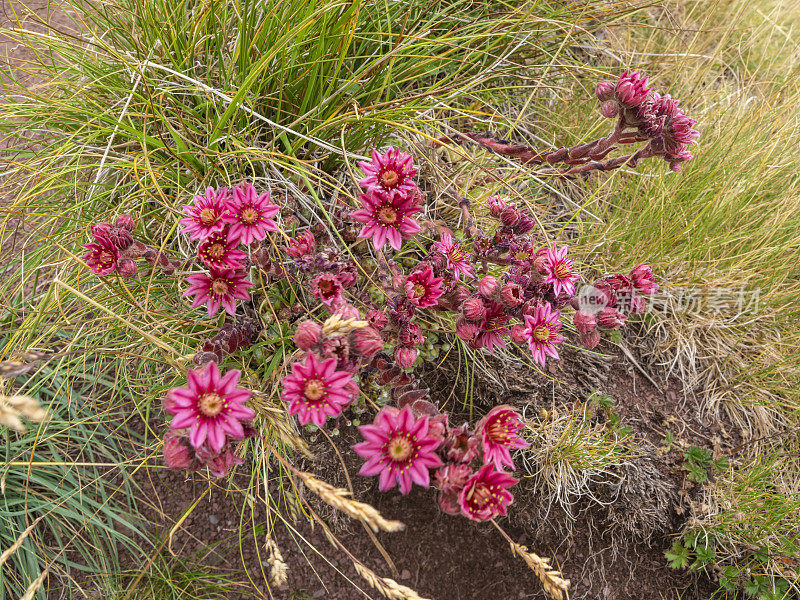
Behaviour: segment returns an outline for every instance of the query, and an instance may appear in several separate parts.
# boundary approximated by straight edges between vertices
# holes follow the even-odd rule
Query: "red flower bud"
[[[486,308],[482,300],[476,297],[471,297],[464,301],[462,308],[463,313],[466,318],[472,321],[480,321],[486,316]]]
[[[380,333],[372,327],[364,327],[353,332],[354,345],[355,351],[369,359],[383,349],[384,343]]]
[[[607,80],[603,80],[597,84],[596,89],[596,95],[598,99],[602,102],[608,101],[613,98],[615,90],[615,83],[611,81]]]
[[[417,357],[417,350],[412,347],[401,347],[396,347],[394,354],[395,361],[401,368],[410,368],[413,364]]]
[[[425,341],[420,326],[415,323],[407,323],[401,327],[398,337],[401,344],[405,346],[413,346],[421,344]]]
[[[619,107],[618,103],[614,100],[609,100],[604,102],[600,106],[600,112],[603,117],[608,118],[613,118],[617,116],[619,111]]]
[[[599,331],[597,329],[593,330],[593,331],[581,334],[581,343],[585,348],[589,349],[593,349],[598,345],[600,340],[600,336]]]
[[[298,325],[294,337],[294,342],[296,346],[302,350],[308,350],[319,343],[322,335],[322,327],[317,323],[311,320],[305,320]]]
[[[128,214],[123,214],[118,217],[115,222],[116,227],[122,228],[132,232],[135,226],[135,222],[132,216]]]
[[[506,207],[501,211],[500,218],[502,224],[508,227],[512,227],[518,223],[520,219],[520,215],[518,211],[513,207]]]
[[[469,341],[473,339],[477,336],[479,329],[477,325],[464,320],[459,320],[456,325],[456,335],[460,338],[465,341]]]
[[[507,206],[504,200],[497,196],[492,196],[487,201],[491,215],[496,218],[499,217],[504,208]]]
[[[479,281],[478,288],[480,294],[487,299],[491,299],[497,292],[500,286],[498,280],[492,276],[485,276]]]
[[[607,307],[597,315],[597,322],[600,327],[606,330],[613,330],[617,329],[624,324],[626,317],[615,308]]]
[[[510,336],[513,342],[520,344],[528,344],[528,339],[526,335],[525,336],[526,327],[522,325],[515,325],[510,332]]]
[[[118,262],[117,267],[118,272],[121,276],[126,278],[133,277],[137,270],[137,265],[133,260],[129,259],[123,259]]]
[[[597,321],[595,315],[592,313],[585,313],[580,311],[575,313],[573,319],[573,323],[576,329],[581,333],[588,333],[596,329],[597,325]]]
[[[168,430],[164,435],[163,450],[164,460],[169,469],[175,470],[188,469],[193,465],[195,456],[187,436],[178,434],[172,430]]]
[[[633,268],[630,274],[630,278],[635,288],[644,294],[651,294],[656,292],[658,287],[654,280],[654,275],[649,264],[640,264]]]

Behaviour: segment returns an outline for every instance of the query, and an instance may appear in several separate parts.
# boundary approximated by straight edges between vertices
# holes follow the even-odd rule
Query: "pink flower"
[[[434,452],[440,441],[428,435],[428,417],[423,416],[415,420],[410,407],[406,406],[400,411],[384,408],[376,417],[373,424],[361,426],[359,430],[366,441],[352,447],[361,457],[368,459],[359,472],[360,475],[369,476],[379,475],[379,490],[386,491],[399,484],[401,494],[409,494],[413,482],[425,488],[430,485],[429,469],[438,467],[443,463]]]
[[[480,435],[483,452],[483,460],[485,464],[493,463],[498,470],[502,470],[503,465],[515,469],[509,450],[527,447],[529,444],[516,433],[523,427],[519,414],[507,405],[501,405],[493,408],[481,421],[476,428]]]
[[[292,373],[282,379],[283,388],[282,399],[290,403],[289,414],[297,414],[299,422],[304,425],[310,422],[321,427],[329,416],[338,416],[349,402],[350,396],[346,386],[351,380],[351,375],[345,371],[336,371],[337,358],[328,358],[320,363],[313,352],[309,352],[303,364],[297,362],[292,364]]]
[[[230,370],[222,377],[216,363],[212,362],[203,370],[187,371],[187,387],[173,388],[167,393],[171,398],[168,409],[174,416],[170,425],[172,429],[190,428],[189,439],[192,446],[197,449],[206,443],[212,451],[219,452],[225,444],[227,435],[241,440],[244,436],[241,420],[254,418],[255,412],[244,404],[252,395],[251,391],[236,386],[240,376],[240,370]]]
[[[462,248],[461,244],[454,241],[449,232],[442,232],[440,241],[433,244],[434,250],[438,252],[446,258],[447,263],[446,268],[454,273],[456,281],[462,274],[466,278],[474,278],[475,274],[474,267],[470,264],[468,255]]]
[[[427,308],[436,305],[439,297],[443,295],[442,284],[442,278],[434,277],[432,269],[428,264],[422,269],[418,269],[409,275],[405,284],[406,295],[413,304],[421,308]]]
[[[285,248],[287,254],[295,258],[300,258],[312,254],[315,249],[315,239],[313,233],[309,231],[304,231],[295,238],[290,238],[288,244]]]
[[[343,287],[337,276],[330,273],[322,273],[311,281],[311,290],[312,294],[315,298],[330,308],[339,304],[343,301],[342,294]]]
[[[526,315],[525,320],[525,334],[534,359],[541,367],[545,365],[546,355],[556,359],[560,358],[554,345],[564,342],[564,338],[558,332],[562,325],[559,320],[560,312],[552,310],[550,304],[546,303],[537,308],[534,316]]]
[[[387,241],[396,250],[400,250],[403,240],[411,237],[421,230],[421,226],[411,217],[422,210],[415,195],[405,195],[394,190],[384,191],[376,187],[365,193],[360,194],[362,208],[353,212],[350,216],[355,220],[365,224],[359,234],[360,238],[371,238],[376,249],[382,248]]]
[[[237,237],[233,236],[231,230],[226,227],[220,231],[211,233],[198,245],[198,256],[202,262],[211,268],[215,268],[220,270],[227,269],[239,269],[243,268],[241,260],[245,259],[247,255],[242,251],[237,248],[239,241]]]
[[[280,207],[270,202],[270,191],[258,195],[253,184],[246,183],[233,189],[233,197],[227,200],[225,206],[227,210],[223,217],[223,221],[230,226],[231,237],[245,245],[249,245],[255,240],[264,240],[268,231],[278,231],[278,226],[272,218],[278,214]]]
[[[507,489],[519,481],[503,471],[496,471],[492,465],[483,465],[478,472],[467,481],[459,496],[459,500],[462,514],[475,521],[485,521],[500,515],[505,515],[507,507],[513,500],[513,496]]]
[[[506,313],[506,309],[500,304],[495,302],[491,302],[487,310],[486,316],[480,326],[480,332],[477,339],[478,345],[488,349],[492,354],[495,346],[504,348],[506,345],[502,338],[511,332],[507,326],[510,318]]]
[[[221,231],[224,226],[223,217],[226,211],[225,204],[230,197],[229,188],[221,188],[217,190],[209,186],[204,195],[193,195],[193,205],[183,205],[183,212],[189,216],[180,220],[184,233],[189,234],[191,240],[204,238],[213,233]]]
[[[616,84],[615,91],[615,96],[618,102],[628,108],[632,108],[641,104],[646,100],[650,90],[647,86],[648,77],[642,76],[640,72],[633,72],[626,70],[619,78]]]
[[[236,299],[245,301],[250,299],[248,290],[253,284],[245,280],[245,273],[240,271],[216,269],[211,268],[208,274],[195,274],[187,277],[190,286],[183,295],[188,296],[195,296],[192,305],[193,309],[206,303],[209,317],[213,316],[219,310],[220,306],[224,307],[227,313],[234,316],[236,311]]]
[[[544,283],[553,285],[553,290],[556,297],[564,293],[571,297],[575,292],[575,282],[580,276],[574,269],[572,260],[567,257],[568,247],[563,245],[560,249],[554,246],[547,249],[543,266],[545,276]]]
[[[417,172],[413,167],[413,158],[411,154],[405,153],[390,147],[384,155],[379,154],[376,150],[372,150],[372,163],[360,162],[359,165],[366,176],[359,181],[360,185],[370,190],[376,188],[386,191],[394,190],[407,194],[414,192],[417,187],[412,178]]]
[[[119,258],[119,251],[115,244],[108,238],[101,237],[97,237],[95,242],[84,244],[84,248],[89,251],[82,257],[93,273],[100,276],[107,276],[115,271]]]

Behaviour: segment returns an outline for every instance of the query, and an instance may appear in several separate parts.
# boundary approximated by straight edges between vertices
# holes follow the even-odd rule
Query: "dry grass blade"
[[[511,541],[510,544],[513,552],[525,560],[526,564],[534,571],[542,583],[545,591],[548,595],[557,600],[562,600],[568,594],[569,580],[563,578],[561,572],[552,568],[549,563],[549,559],[541,557],[534,553],[528,551],[526,546]]]
[[[273,538],[269,537],[266,542],[266,549],[268,553],[267,560],[270,567],[270,579],[275,586],[279,588],[284,586],[287,581],[288,567],[277,544]]]
[[[43,518],[43,516],[41,516],[35,520],[21,533],[13,544],[0,555],[0,567],[2,567],[5,563],[22,545],[28,536]]]
[[[384,578],[379,576],[357,560],[352,560],[356,570],[368,583],[371,587],[379,592],[383,597],[393,600],[426,600],[421,597],[413,590],[396,582],[389,578]]]
[[[42,585],[44,580],[47,576],[49,572],[49,569],[45,569],[29,586],[20,600],[32,600],[34,596],[39,589]]]
[[[316,478],[312,474],[305,472],[296,472],[309,489],[329,505],[353,518],[361,521],[368,525],[376,532],[380,530],[391,532],[397,532],[405,529],[405,525],[399,521],[386,520],[375,508],[368,504],[356,501],[348,497],[351,493],[344,489],[335,487]]]

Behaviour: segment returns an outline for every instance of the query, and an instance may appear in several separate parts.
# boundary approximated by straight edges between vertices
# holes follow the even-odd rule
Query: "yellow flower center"
[[[394,436],[388,443],[387,453],[389,457],[396,462],[403,462],[409,458],[413,450],[413,445],[407,435],[401,435]]]
[[[218,296],[222,296],[228,293],[229,289],[229,285],[227,281],[223,279],[214,279],[211,284],[211,290],[214,295]]]
[[[209,392],[200,396],[198,403],[198,408],[203,415],[207,417],[215,417],[221,413],[225,405],[225,399],[217,393]]]
[[[485,506],[491,499],[493,495],[491,489],[484,484],[479,482],[472,487],[467,494],[467,499],[479,507]]]
[[[205,225],[210,225],[215,221],[217,216],[216,211],[212,208],[205,208],[201,210],[199,215],[201,223]]]
[[[396,171],[392,170],[388,170],[381,174],[380,178],[383,185],[387,187],[392,187],[396,185],[400,179],[400,177]]]
[[[106,251],[102,251],[100,255],[100,261],[104,264],[110,264],[114,262],[114,257],[112,253]]]
[[[413,286],[413,292],[415,296],[420,298],[424,296],[426,292],[426,290],[425,286],[420,283],[418,283]]]
[[[240,218],[243,223],[247,225],[252,225],[258,222],[260,215],[259,211],[252,207],[243,210]]]
[[[224,256],[226,248],[222,243],[217,242],[210,245],[206,250],[207,253],[211,258],[218,259]]]
[[[393,208],[389,206],[384,206],[377,211],[377,218],[380,223],[386,225],[391,225],[397,222],[398,218],[397,211]]]
[[[319,379],[312,379],[306,382],[304,390],[304,396],[309,400],[313,402],[317,402],[325,396],[325,383]]]
[[[547,326],[543,325],[537,325],[533,330],[533,337],[536,341],[541,342],[545,342],[549,340],[550,336],[550,330]]]
[[[559,263],[554,270],[556,277],[560,279],[565,279],[569,277],[571,273],[571,269],[563,263]]]

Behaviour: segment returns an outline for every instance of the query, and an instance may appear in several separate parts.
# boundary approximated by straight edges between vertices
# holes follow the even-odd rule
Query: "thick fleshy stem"
[[[640,160],[660,155],[652,149],[650,143],[634,153],[605,161],[592,161],[577,165],[569,169],[545,171],[540,173],[541,175],[567,176],[586,173],[593,171],[610,171],[625,166],[636,167]]]

